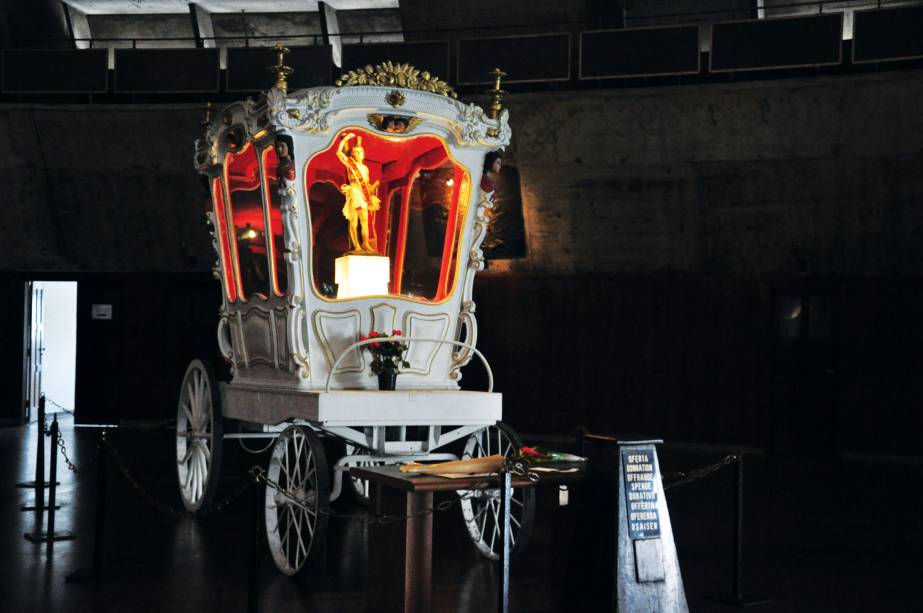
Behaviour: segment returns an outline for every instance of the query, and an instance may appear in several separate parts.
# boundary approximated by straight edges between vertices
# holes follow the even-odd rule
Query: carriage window
[[[230,246],[228,237],[227,210],[221,182],[218,177],[212,180],[212,190],[215,219],[215,230],[219,245],[220,262],[227,299],[232,302],[237,300],[237,290],[231,263]]]
[[[456,284],[459,244],[470,197],[470,178],[466,170],[451,158],[443,141],[436,136],[382,137],[358,128],[343,130],[328,148],[314,156],[307,165],[305,178],[313,235],[313,274],[316,293],[332,300],[375,295],[402,296],[425,302],[439,302],[450,296]]]
[[[269,147],[263,151],[264,189],[267,194],[269,209],[270,239],[269,244],[274,272],[273,279],[273,289],[277,296],[284,296],[287,285],[287,268],[284,256],[285,252],[281,206],[281,192],[294,188],[295,168],[291,151],[291,144],[286,140],[280,140],[277,144]],[[283,161],[280,165],[280,156]]]
[[[238,153],[229,153],[226,158],[225,169],[231,212],[230,217],[236,250],[238,277],[241,299],[246,301],[249,296],[256,294],[266,296],[270,286],[265,221],[262,200],[258,160],[253,146],[248,144]]]

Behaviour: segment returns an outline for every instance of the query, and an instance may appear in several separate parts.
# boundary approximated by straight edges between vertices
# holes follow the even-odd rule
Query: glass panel
[[[268,197],[269,207],[270,239],[269,244],[274,271],[273,280],[274,285],[273,289],[277,296],[284,296],[287,285],[287,268],[284,256],[285,252],[281,206],[281,192],[294,187],[295,175],[295,169],[291,143],[280,139],[276,145],[269,147],[263,151],[263,161],[265,188]],[[283,161],[280,166],[280,152]]]
[[[258,160],[252,144],[248,144],[238,153],[229,153],[226,158],[225,171],[231,208],[231,224],[234,235],[237,255],[238,283],[242,300],[246,301],[249,296],[255,294],[266,297],[269,287],[269,270],[267,254],[267,247]]]
[[[227,299],[232,302],[237,300],[237,293],[234,275],[231,265],[232,261],[228,236],[227,211],[221,182],[218,177],[212,180],[212,191],[216,230],[219,246],[220,262]]]
[[[437,302],[447,298],[455,287],[458,264],[458,244],[464,225],[470,193],[470,178],[466,170],[452,159],[443,141],[432,135],[412,137],[382,137],[360,129],[348,129],[337,135],[330,147],[314,156],[307,165],[305,177],[313,235],[313,274],[316,293],[330,299],[384,294],[408,297],[427,302]]]

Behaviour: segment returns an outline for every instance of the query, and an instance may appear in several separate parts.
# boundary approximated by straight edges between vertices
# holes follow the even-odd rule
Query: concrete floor
[[[96,471],[93,463],[97,431],[74,427],[66,415],[61,428],[65,444],[79,471],[74,473],[61,463],[59,473],[57,529],[76,532],[78,539],[54,544],[53,552],[25,540],[22,533],[33,530],[35,514],[20,512],[19,505],[32,501],[32,490],[15,489],[14,484],[34,477],[35,426],[0,429],[0,470],[4,476],[0,493],[0,612],[53,611],[57,613],[246,611],[248,560],[252,521],[246,496],[230,506],[225,514],[206,518],[172,517],[154,509],[114,470],[110,471],[105,564],[114,577],[100,584],[65,583],[65,576],[92,561]],[[905,485],[915,501],[923,468],[918,464],[840,466],[832,477],[811,475],[814,487],[803,488],[787,477],[786,469],[755,460],[748,476],[746,591],[773,597],[773,602],[753,610],[767,612],[916,611],[921,549],[919,502],[906,503]],[[558,509],[553,489],[540,490],[535,534],[527,551],[514,561],[512,593],[513,611],[606,611],[606,554],[610,538],[604,520],[610,516],[596,482],[583,491],[583,504]],[[733,472],[725,469],[701,481],[671,490],[668,495],[690,611],[725,613],[735,609],[706,600],[705,594],[729,591],[732,573]],[[261,552],[260,611],[363,612],[367,605],[366,530],[361,522],[335,518],[330,525],[325,553],[317,565],[293,579],[278,574],[265,550]],[[494,610],[495,566],[478,555],[467,539],[457,507],[434,516],[434,611],[484,612]],[[153,498],[178,508],[169,430],[121,430],[116,441],[128,468]],[[233,492],[251,464],[265,464],[265,455],[254,459],[231,440],[226,443],[221,496]],[[710,463],[707,455],[663,451],[660,457],[664,474]],[[336,504],[341,511],[363,512],[352,503]]]

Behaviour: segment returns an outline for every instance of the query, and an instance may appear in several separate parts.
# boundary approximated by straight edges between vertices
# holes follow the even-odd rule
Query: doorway
[[[46,412],[59,412],[74,413],[77,323],[76,319],[77,297],[77,281],[43,281],[33,280],[25,283],[25,313],[23,399],[26,421],[37,420],[39,398],[44,394],[46,398]]]

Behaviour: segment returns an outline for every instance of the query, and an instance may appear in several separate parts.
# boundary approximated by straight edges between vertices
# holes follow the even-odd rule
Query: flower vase
[[[399,372],[395,371],[386,371],[378,374],[378,382],[379,390],[384,391],[394,391],[396,387],[396,378]]]

